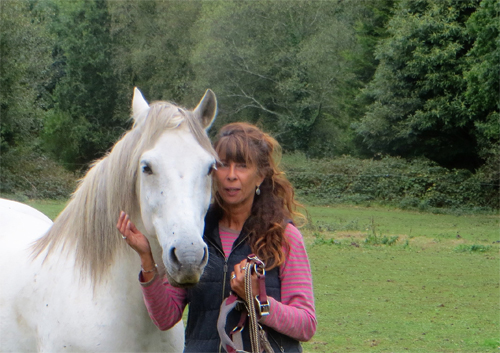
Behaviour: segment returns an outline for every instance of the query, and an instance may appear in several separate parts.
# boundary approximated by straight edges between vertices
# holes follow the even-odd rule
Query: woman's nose
[[[235,164],[234,163],[230,163],[228,172],[227,177],[230,180],[236,179],[235,166]]]

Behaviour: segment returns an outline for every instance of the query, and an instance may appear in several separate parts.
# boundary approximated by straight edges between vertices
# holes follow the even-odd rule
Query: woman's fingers
[[[118,219],[117,226],[116,224],[117,229],[121,230],[123,222],[125,215],[126,214],[122,211],[121,211]]]
[[[140,255],[150,253],[151,250],[148,239],[138,230],[134,224],[130,219],[129,215],[122,211],[121,212],[118,219],[117,228],[128,245],[133,249]]]
[[[136,233],[137,233],[137,230],[133,224],[130,220],[128,214],[124,213],[126,212],[121,211],[117,224],[117,228],[119,231],[123,236],[128,238],[131,234]],[[134,228],[135,232],[132,231]]]
[[[230,282],[231,290],[235,293],[240,297],[243,298],[245,297],[244,293],[244,280],[242,277],[240,280],[234,270],[233,272],[232,270],[230,278]]]
[[[245,274],[247,269],[248,263],[246,259],[239,263],[234,266],[234,271],[231,272],[230,282],[231,288],[236,294],[242,298],[246,298],[245,289]],[[253,295],[257,295],[259,292],[259,284],[257,276],[254,272],[251,277],[252,285],[252,289]],[[248,270],[252,270],[249,267]]]
[[[234,266],[234,272],[236,275],[237,276],[243,276],[245,272],[247,262],[246,258],[239,263]]]

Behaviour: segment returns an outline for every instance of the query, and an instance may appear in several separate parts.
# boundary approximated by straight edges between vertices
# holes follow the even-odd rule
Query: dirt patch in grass
[[[360,240],[366,238],[366,232],[362,232],[358,231],[359,232],[354,232],[338,231],[340,232],[335,232],[335,237],[341,239],[347,239],[347,238]]]

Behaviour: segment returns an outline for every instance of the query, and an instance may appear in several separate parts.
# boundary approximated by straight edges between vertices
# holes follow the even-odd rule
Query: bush
[[[375,234],[370,234],[365,240],[365,244],[372,245],[388,245],[390,246],[395,244],[399,238],[399,236],[393,236],[389,237],[385,236],[378,236]]]
[[[2,154],[1,159],[0,182],[0,193],[12,195],[11,197],[19,201],[25,201],[29,198],[44,199],[59,199],[68,198],[75,188],[77,176],[69,172],[52,160],[34,150],[11,149],[7,152]]]
[[[487,252],[492,249],[492,247],[488,245],[488,246],[483,245],[479,245],[473,244],[475,245],[469,245],[461,244],[454,249],[455,252],[467,252],[471,253],[474,252]]]
[[[368,204],[372,202],[396,206],[406,209],[432,210],[444,208],[465,209],[499,209],[499,189],[497,184],[491,181],[490,175],[483,172],[472,173],[468,170],[446,169],[427,159],[416,159],[408,161],[397,157],[382,156],[378,159],[362,159],[346,156],[335,159],[308,159],[302,154],[284,155],[282,163],[287,176],[294,186],[298,197],[305,202],[317,205],[341,203]]]

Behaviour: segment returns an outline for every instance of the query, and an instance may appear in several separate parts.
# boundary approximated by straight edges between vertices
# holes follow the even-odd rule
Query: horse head
[[[173,286],[188,286],[197,283],[208,260],[207,248],[202,238],[204,227],[204,218],[210,202],[211,194],[211,172],[215,167],[216,155],[208,141],[205,130],[209,128],[215,118],[217,107],[215,94],[211,90],[207,90],[197,107],[191,111],[171,105],[167,107],[173,113],[172,121],[178,120],[178,126],[173,129],[166,129],[157,137],[155,142],[140,155],[137,171],[136,191],[140,206],[141,220],[150,242],[156,242],[161,246],[163,263],[168,280]],[[154,103],[150,106],[143,97],[140,91],[135,88],[132,106],[135,124],[146,124],[148,119],[154,119],[165,106],[160,103]]]

